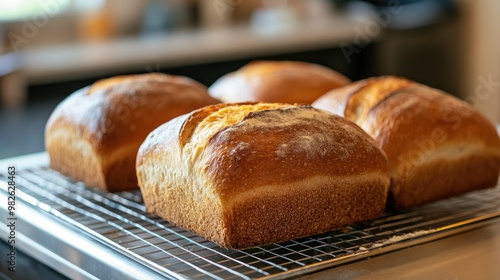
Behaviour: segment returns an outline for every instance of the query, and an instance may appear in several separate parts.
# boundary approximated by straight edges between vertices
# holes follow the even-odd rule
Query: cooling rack
[[[139,191],[110,194],[91,189],[78,182],[74,182],[45,166],[20,170],[16,176],[17,197],[38,211],[54,218],[64,226],[77,228],[81,233],[97,241],[100,245],[112,250],[166,278],[179,279],[277,279],[305,274],[408,246],[429,241],[481,225],[500,215],[500,188],[478,191],[462,196],[441,201],[407,211],[386,213],[380,218],[346,227],[340,230],[290,241],[242,250],[225,249],[190,232],[176,227],[158,218],[147,213]],[[6,176],[0,176],[2,192],[6,191]]]

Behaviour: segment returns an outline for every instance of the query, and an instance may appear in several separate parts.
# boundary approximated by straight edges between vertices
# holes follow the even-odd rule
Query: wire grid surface
[[[186,277],[194,279],[247,279],[290,275],[316,267],[320,264],[333,266],[344,260],[384,247],[389,247],[416,237],[424,237],[445,229],[462,226],[472,222],[500,216],[500,188],[481,191],[431,204],[405,212],[387,213],[378,219],[353,225],[334,232],[243,250],[224,249],[190,232],[174,226],[154,216],[147,214],[139,191],[110,194],[85,187],[82,183],[75,183],[60,174],[45,167],[21,171],[16,175],[18,196],[25,201],[82,229],[105,244],[141,262],[152,269],[170,276]],[[1,176],[0,180],[6,181],[5,177]]]

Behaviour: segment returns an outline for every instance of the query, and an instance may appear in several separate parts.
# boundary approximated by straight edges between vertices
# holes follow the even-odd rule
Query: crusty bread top
[[[417,161],[426,160],[428,156],[449,157],[459,156],[460,152],[465,152],[466,147],[486,149],[500,156],[500,139],[494,126],[478,111],[463,101],[439,90],[401,78],[388,76],[359,81],[347,87],[333,90],[314,102],[313,107],[324,109],[347,118],[355,122],[376,139],[380,146],[387,154],[391,168],[399,167],[399,173],[403,172],[400,166],[406,166],[404,161]],[[449,151],[445,154],[436,155],[436,149],[439,145],[441,153],[445,152],[444,146],[450,146]],[[463,147],[457,150],[458,146]]]
[[[255,61],[246,65],[235,72],[229,73],[225,75],[215,82],[209,89],[210,94],[214,97],[226,102],[268,102],[291,103],[305,103],[309,104],[325,93],[332,89],[348,84],[350,80],[334,70],[318,65],[309,63],[293,61]]]
[[[58,105],[50,117],[46,126],[46,137],[51,137],[56,129],[59,134],[63,130],[76,133],[89,142],[94,148],[97,154],[108,156],[119,148],[131,143],[136,143],[140,144],[150,131],[166,121],[192,110],[211,104],[215,104],[219,101],[209,96],[205,86],[189,78],[183,77],[153,73],[151,74],[120,76],[98,81],[92,85],[79,90],[71,95]]]
[[[385,155],[368,135],[352,122],[326,112],[304,105],[299,106],[284,104],[256,103],[258,104],[222,104],[206,107],[175,119],[161,126],[152,132],[143,143],[138,154],[138,167],[144,159],[157,156],[160,165],[162,151],[178,152],[189,170],[200,170],[207,174],[221,198],[234,197],[257,188],[269,186],[277,187],[299,181],[322,176],[333,177],[359,177],[369,173],[387,174],[387,160]],[[173,136],[178,134],[176,144],[172,144]],[[179,145],[174,150],[171,145]],[[204,182],[208,188],[212,185]]]

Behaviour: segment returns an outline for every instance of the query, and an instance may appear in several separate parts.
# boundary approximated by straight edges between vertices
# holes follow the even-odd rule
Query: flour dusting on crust
[[[299,154],[305,155],[307,157],[333,155],[339,158],[348,158],[356,145],[360,144],[358,136],[351,127],[342,123],[341,119],[326,112],[309,107],[294,107],[271,111],[261,111],[253,114],[234,127],[243,130],[257,130],[279,132],[283,130],[293,130],[294,132],[286,141],[278,144],[275,150],[276,155],[283,158]],[[345,135],[350,135],[349,139],[345,139]],[[337,126],[332,124],[337,122]],[[341,135],[344,137],[337,137]]]

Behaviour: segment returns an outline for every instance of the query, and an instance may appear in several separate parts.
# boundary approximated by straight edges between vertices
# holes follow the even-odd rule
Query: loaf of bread
[[[225,75],[216,81],[209,89],[209,93],[214,97],[224,102],[267,102],[290,103],[301,103],[310,104],[322,95],[335,88],[348,84],[350,80],[339,73],[326,67],[310,63],[291,61],[256,61],[250,63],[236,71]]]
[[[359,221],[375,218],[383,212],[390,182],[386,156],[369,136],[353,123],[337,116],[305,105],[299,106],[274,103],[258,103],[254,104],[224,104],[209,106],[179,117],[159,127],[148,136],[140,148],[137,157],[137,177],[147,210],[178,226],[192,231],[224,247],[242,248],[282,241],[325,232]]]
[[[142,75],[120,76],[99,81],[92,85],[76,91],[59,104],[50,117],[46,126],[45,137],[46,149],[50,157],[50,167],[75,180],[84,182],[88,186],[111,192],[128,190],[137,188],[137,181],[135,169],[135,160],[139,146],[151,131],[168,120],[196,109],[219,102],[209,96],[206,87],[188,78],[159,74],[146,74]]]
[[[363,80],[332,91],[314,102],[313,106],[337,114],[355,122],[373,137],[387,154],[392,180],[389,202],[391,207],[398,209],[413,207],[432,201],[495,186],[498,179],[500,167],[500,139],[494,126],[476,110],[463,101],[436,89],[401,78],[388,76]]]

